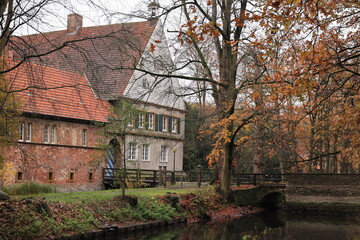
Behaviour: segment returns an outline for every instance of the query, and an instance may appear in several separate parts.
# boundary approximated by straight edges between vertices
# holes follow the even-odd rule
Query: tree
[[[114,152],[115,164],[115,168],[122,168],[118,173],[120,180],[120,184],[122,191],[122,196],[125,196],[126,180],[126,170],[127,154],[129,150],[126,145],[126,136],[127,136],[135,131],[135,126],[139,119],[139,115],[144,113],[137,109],[134,105],[130,100],[123,99],[122,101],[115,102],[111,109],[110,114],[109,123],[101,124],[102,128],[99,132],[106,140],[111,140],[113,144],[109,144],[105,143],[105,148],[115,148],[110,150]]]
[[[182,79],[205,83],[215,105],[218,118],[216,124],[212,125],[216,140],[212,153],[213,158],[223,162],[221,187],[224,197],[228,197],[230,188],[230,175],[234,158],[234,151],[237,146],[238,135],[243,127],[270,110],[267,106],[257,110],[255,105],[261,106],[260,98],[254,98],[254,102],[244,100],[253,93],[256,86],[262,85],[264,96],[272,94],[272,108],[280,107],[283,101],[289,113],[288,130],[291,146],[291,162],[300,170],[300,162],[306,162],[310,159],[298,160],[299,154],[296,150],[300,143],[295,139],[302,120],[308,120],[307,113],[300,117],[296,110],[297,106],[317,84],[321,84],[318,80],[324,73],[329,74],[334,78],[339,77],[345,81],[338,81],[338,90],[344,89],[340,82],[349,82],[358,77],[358,46],[359,33],[357,23],[359,4],[349,1],[298,1],[276,0],[261,1],[251,0],[198,1],[174,0],[170,6],[164,7],[166,15],[173,11],[181,11],[184,20],[180,28],[176,28],[172,31],[177,33],[177,39],[184,49],[191,48],[197,57],[183,58],[178,67],[181,71],[176,74],[169,68],[169,74],[157,74],[144,70],[142,71],[157,76],[169,75]],[[188,74],[183,70],[201,65],[202,74]],[[248,49],[253,52],[255,61],[246,61],[249,53]],[[210,61],[208,48],[210,47],[216,57]],[[260,137],[261,125],[258,121],[256,129]],[[277,119],[282,119],[284,114],[280,108]],[[326,94],[321,102],[333,95]],[[260,71],[255,71],[255,66],[261,66]]]

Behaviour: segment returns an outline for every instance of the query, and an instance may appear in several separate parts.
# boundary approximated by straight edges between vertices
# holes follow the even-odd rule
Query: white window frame
[[[167,158],[168,153],[168,149],[167,146],[161,146],[160,155],[160,162],[168,162],[168,156]]]
[[[167,119],[169,117],[165,116],[162,116],[162,124],[161,122],[162,126],[162,130],[163,132],[167,132],[168,131],[167,126],[168,128]]]
[[[153,130],[154,128],[154,113],[150,113],[149,112],[147,121],[148,128],[149,130]]]
[[[57,128],[54,124],[52,127],[51,125],[51,144],[56,144],[57,142]]]
[[[142,161],[150,161],[150,144],[143,144],[142,147]]]
[[[88,147],[88,130],[86,129],[82,129],[82,146],[86,147],[87,145]]]
[[[177,131],[177,118],[173,117],[171,119],[172,122],[171,129],[172,127],[171,131],[172,133],[176,133]]]
[[[139,113],[138,118],[138,128],[144,128],[144,114],[143,113]]]
[[[25,137],[25,125],[24,123],[20,123],[19,128],[19,138],[18,140],[22,142],[24,141]]]
[[[137,158],[137,144],[135,143],[129,143],[128,156],[128,160],[136,160]]]
[[[50,143],[50,127],[49,125],[45,125],[44,130],[44,143]]]
[[[32,134],[32,123],[27,123],[26,126],[25,137],[25,141],[27,142],[31,142],[32,138],[31,140]]]

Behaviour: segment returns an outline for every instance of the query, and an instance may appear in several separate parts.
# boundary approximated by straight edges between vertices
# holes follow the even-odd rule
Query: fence
[[[263,185],[274,185],[278,184],[281,185],[286,184],[285,177],[284,179],[285,174],[264,174],[258,173],[260,174],[248,173],[236,173],[232,175],[232,180],[233,184],[240,185],[256,185],[254,186]]]
[[[213,176],[213,172],[209,170],[205,171],[198,167],[197,171],[190,171],[186,172],[182,171],[167,171],[165,167],[160,167],[159,170],[128,169],[125,170],[120,168],[103,168],[103,181],[106,187],[112,187],[122,182],[124,178],[127,185],[135,187],[146,187],[165,186],[170,183],[172,185],[179,182],[182,186],[183,183],[195,183],[199,186],[203,183],[212,181]]]

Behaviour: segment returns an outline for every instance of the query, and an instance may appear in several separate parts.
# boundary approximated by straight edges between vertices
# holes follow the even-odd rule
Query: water
[[[254,239],[279,240],[353,240],[360,239],[360,217],[352,216],[320,216],[288,215],[286,216],[276,212],[265,212],[259,216],[240,219],[218,223],[196,224],[188,226],[173,227],[165,229],[157,229],[125,236],[120,236],[115,240],[130,240],[134,239],[143,240],[222,240]],[[251,238],[256,236],[259,238]]]

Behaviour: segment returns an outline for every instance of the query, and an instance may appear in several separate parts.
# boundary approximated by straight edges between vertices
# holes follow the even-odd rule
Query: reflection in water
[[[360,239],[360,219],[356,217],[326,216],[304,216],[300,215],[292,216],[285,216],[275,212],[265,212],[259,216],[246,218],[220,223],[196,224],[190,226],[174,227],[167,229],[154,230],[145,232],[141,234],[139,233],[133,235],[121,236],[115,240],[128,240],[132,239],[147,240],[220,240],[241,240],[245,236],[258,236],[256,239],[271,240],[349,240]]]

